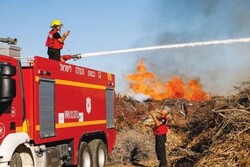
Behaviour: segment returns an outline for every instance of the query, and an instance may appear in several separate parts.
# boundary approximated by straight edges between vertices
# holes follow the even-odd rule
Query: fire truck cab
[[[0,167],[13,166],[17,167],[22,166],[29,167],[52,167],[72,165],[76,165],[80,167],[100,167],[105,166],[107,156],[112,150],[114,146],[116,137],[115,118],[115,76],[109,73],[53,60],[36,56],[23,67],[20,61],[11,55],[4,55],[0,53]],[[18,48],[9,44],[9,49]]]

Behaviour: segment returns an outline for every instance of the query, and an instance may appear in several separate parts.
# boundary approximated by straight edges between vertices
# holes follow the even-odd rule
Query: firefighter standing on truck
[[[167,139],[166,135],[168,130],[167,123],[167,119],[168,121],[167,115],[171,113],[171,108],[166,105],[165,105],[161,111],[159,112],[160,116],[161,117],[157,117],[156,115],[156,111],[152,109],[152,106],[150,109],[150,113],[152,118],[153,118],[155,125],[154,129],[155,141],[155,149],[159,163],[159,167],[165,167],[167,166],[166,149],[165,144],[167,140]]]
[[[55,60],[59,61],[63,61],[65,60],[61,59],[61,54],[60,52],[63,47],[65,39],[69,35],[70,31],[69,30],[67,31],[61,36],[59,32],[61,32],[61,28],[63,25],[60,20],[56,19],[57,20],[53,20],[50,27],[51,27],[51,30],[48,35],[47,40],[45,45],[48,47],[48,51],[47,52],[49,56],[49,58]]]

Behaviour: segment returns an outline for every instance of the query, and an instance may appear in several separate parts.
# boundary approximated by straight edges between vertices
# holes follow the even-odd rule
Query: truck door
[[[39,104],[40,130],[40,138],[45,138],[52,137],[56,135],[55,132],[55,81],[50,79],[44,79],[40,78],[39,85]]]

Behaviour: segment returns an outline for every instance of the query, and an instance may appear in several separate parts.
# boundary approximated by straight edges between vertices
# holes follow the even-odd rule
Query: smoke
[[[200,0],[185,0],[187,1],[177,0],[173,1],[169,0],[160,0],[153,5],[155,9],[157,19],[155,20],[153,25],[157,28],[159,32],[156,38],[158,44],[175,43],[182,43],[198,41],[206,41],[219,39],[242,38],[249,34],[249,27],[250,23],[249,19],[250,13],[249,8],[250,2],[246,0],[235,1],[233,0],[212,0],[208,1]]]
[[[151,43],[155,45],[160,45],[184,43],[231,39],[236,38],[246,38],[250,37],[250,1],[244,0],[237,1],[231,0],[212,0],[208,1],[200,0],[174,0],[159,0],[157,1],[152,1],[153,10],[153,14],[148,17],[144,26],[146,25],[145,32],[151,36]],[[237,85],[242,81],[248,79],[250,72],[250,43],[239,44],[204,46],[188,48],[168,49],[141,54],[150,70],[158,74],[162,79],[166,81],[172,76],[177,75],[187,79],[199,78],[201,82],[207,91],[215,95],[225,95],[232,92],[233,86]]]

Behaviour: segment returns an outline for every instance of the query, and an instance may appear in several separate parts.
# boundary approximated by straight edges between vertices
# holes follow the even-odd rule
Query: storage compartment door
[[[44,79],[40,79],[39,86],[39,107],[40,127],[40,138],[46,138],[55,136],[55,81],[53,80]]]
[[[114,122],[114,90],[112,89],[106,89],[106,114],[107,128],[113,128],[115,127]]]

